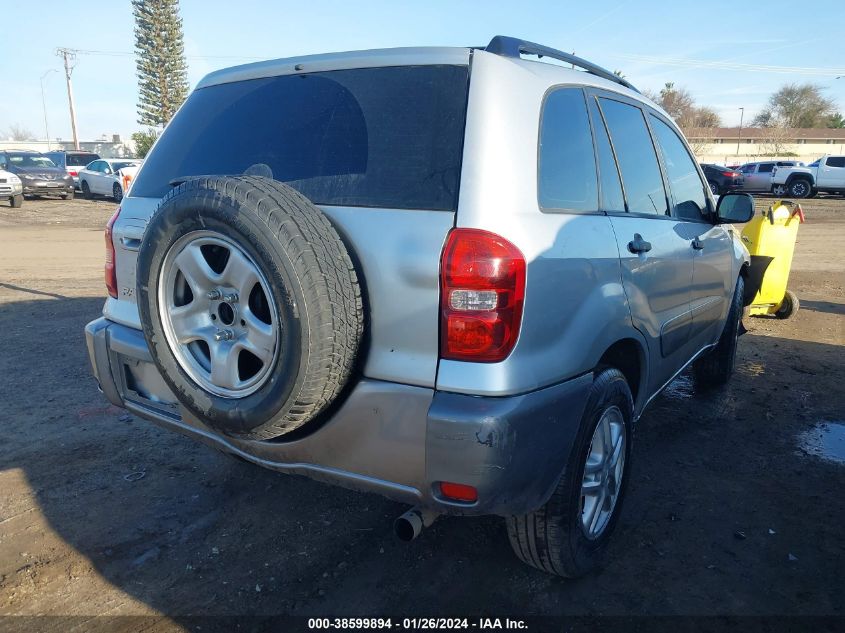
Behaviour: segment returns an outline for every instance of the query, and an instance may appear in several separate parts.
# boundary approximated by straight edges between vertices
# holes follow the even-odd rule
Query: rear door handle
[[[705,243],[696,237],[692,242],[691,244],[693,249],[697,250],[701,250],[704,249]]]
[[[652,247],[651,243],[644,241],[642,237],[639,233],[634,233],[634,239],[628,243],[628,250],[632,253],[636,254],[650,251]]]

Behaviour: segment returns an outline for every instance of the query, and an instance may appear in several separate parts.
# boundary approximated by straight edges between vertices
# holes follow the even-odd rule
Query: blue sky
[[[845,1],[819,0],[802,6],[792,0],[709,2],[596,1],[589,3],[536,1],[530,2],[399,1],[293,2],[285,0],[181,0],[190,85],[212,70],[249,61],[331,51],[414,45],[483,45],[495,34],[513,35],[570,51],[612,70],[619,69],[639,88],[659,89],[667,80],[689,89],[700,104],[717,108],[727,126],[739,124],[739,107],[745,107],[746,122],[764,105],[768,96],[784,83],[810,81],[823,85],[845,112],[845,77],[836,81],[836,74],[845,74]],[[137,129],[133,25],[130,0],[99,2],[1,0],[4,27],[0,45],[2,92],[0,103],[0,132],[18,123],[42,139],[45,135],[40,85],[41,74],[53,69],[44,79],[50,137],[72,138],[61,61],[53,52],[57,46],[105,52],[109,54],[80,53],[72,75],[81,140],[119,133],[125,137]],[[803,17],[795,18],[798,5]]]

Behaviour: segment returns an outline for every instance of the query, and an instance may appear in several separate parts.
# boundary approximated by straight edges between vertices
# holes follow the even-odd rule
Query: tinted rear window
[[[66,165],[79,166],[87,165],[91,162],[100,158],[99,154],[93,153],[66,153]]]
[[[446,65],[357,69],[258,79],[207,87],[194,92],[165,131],[148,158],[133,187],[133,196],[158,198],[166,194],[173,179],[199,175],[248,173],[267,176],[291,185],[317,204],[413,209],[452,210],[456,208],[467,100],[468,67]]]

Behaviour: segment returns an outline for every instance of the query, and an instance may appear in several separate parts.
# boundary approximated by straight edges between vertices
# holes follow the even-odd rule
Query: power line
[[[85,49],[75,49],[76,53],[96,56],[119,57],[134,57],[137,53],[128,51],[108,51]],[[198,60],[215,59],[248,60],[264,60],[264,57],[240,56],[214,55],[186,55],[185,59],[194,59]]]
[[[773,65],[749,64],[732,61],[714,61],[679,58],[624,54],[617,54],[612,56],[629,61],[639,62],[647,64],[694,68],[713,69],[746,72],[763,72],[785,74],[794,74],[828,76],[834,77],[843,73],[844,68],[779,66]]]

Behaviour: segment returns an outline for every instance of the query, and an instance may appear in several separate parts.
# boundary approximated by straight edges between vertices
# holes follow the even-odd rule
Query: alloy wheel
[[[253,258],[225,235],[207,230],[188,233],[177,240],[166,255],[160,273],[158,291],[160,318],[167,341],[179,365],[199,385],[208,392],[227,398],[241,398],[253,393],[266,383],[280,353],[279,318],[270,284]]]
[[[609,523],[620,494],[625,461],[626,445],[625,422],[621,410],[615,405],[609,407],[603,412],[594,432],[585,464],[581,490],[581,527],[587,537],[593,540],[601,536]]]

